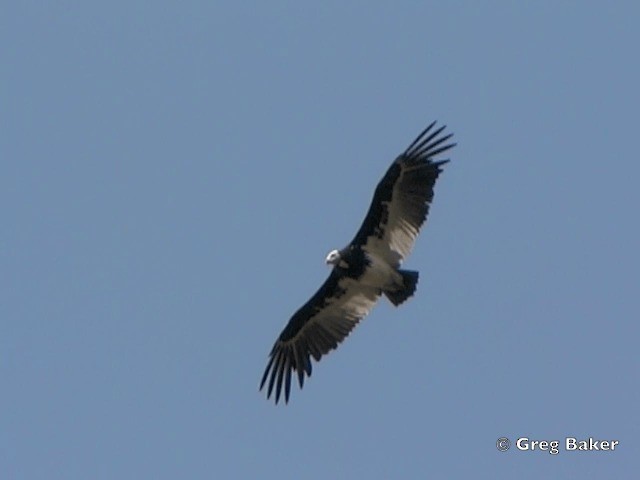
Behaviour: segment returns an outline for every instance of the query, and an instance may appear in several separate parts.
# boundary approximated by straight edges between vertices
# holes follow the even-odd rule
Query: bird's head
[[[329,265],[337,265],[340,260],[341,260],[341,256],[339,251],[334,249],[330,252],[329,253],[326,258],[326,264]]]

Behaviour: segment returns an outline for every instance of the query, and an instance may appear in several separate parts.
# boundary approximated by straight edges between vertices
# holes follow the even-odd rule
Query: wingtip
[[[407,148],[405,151],[405,154],[412,150],[413,147],[419,142],[421,138],[425,135],[436,125],[437,121],[438,120],[434,120],[423,130]]]
[[[450,139],[454,133],[450,133],[438,138],[438,135],[447,128],[446,124],[438,127],[435,131],[431,131],[437,122],[434,121],[424,130],[418,136],[406,149],[403,155],[407,157],[421,157],[425,155],[431,157],[454,146],[456,144],[451,144],[433,151],[438,146]]]

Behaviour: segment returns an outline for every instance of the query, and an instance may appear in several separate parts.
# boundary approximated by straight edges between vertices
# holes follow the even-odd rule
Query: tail
[[[419,272],[415,271],[399,270],[397,271],[402,277],[402,285],[397,285],[391,290],[384,290],[384,293],[387,297],[395,306],[399,306],[401,304],[414,294],[416,289],[419,277]]]

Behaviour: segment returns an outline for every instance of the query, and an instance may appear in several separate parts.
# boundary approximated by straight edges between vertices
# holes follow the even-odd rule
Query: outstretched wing
[[[403,154],[397,157],[376,188],[371,205],[361,227],[353,240],[352,244],[361,246],[369,252],[374,252],[394,266],[398,266],[408,255],[412,249],[420,229],[426,219],[434,193],[433,189],[442,167],[449,160],[433,161],[434,157],[452,148],[456,143],[446,143],[453,135],[440,135],[446,126],[431,131],[437,122],[433,122],[419,135]]]
[[[324,355],[334,349],[369,312],[381,294],[378,289],[361,285],[356,279],[343,274],[340,268],[335,267],[329,277],[312,298],[293,315],[272,348],[269,361],[262,378],[260,386],[261,391],[268,379],[267,399],[271,396],[275,385],[275,404],[279,401],[283,385],[285,402],[289,399],[292,373],[297,372],[300,388],[303,387],[305,374],[310,377],[312,370],[310,355],[317,361]]]

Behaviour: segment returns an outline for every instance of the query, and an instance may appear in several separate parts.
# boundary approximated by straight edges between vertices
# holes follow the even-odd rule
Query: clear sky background
[[[23,2],[4,3],[1,9],[0,256],[0,477],[4,479],[441,478],[636,478],[640,463],[640,420],[638,146],[640,8],[633,2],[342,2]],[[289,405],[273,406],[257,388],[270,348],[288,318],[326,279],[325,254],[351,240],[368,207],[375,186],[393,159],[434,119],[448,125],[458,143],[439,182],[428,223],[405,266],[422,272],[417,296],[397,310],[383,301],[337,350],[322,360],[301,392],[295,385]],[[568,436],[620,441],[614,453],[497,451],[496,440],[500,437],[561,441]]]

